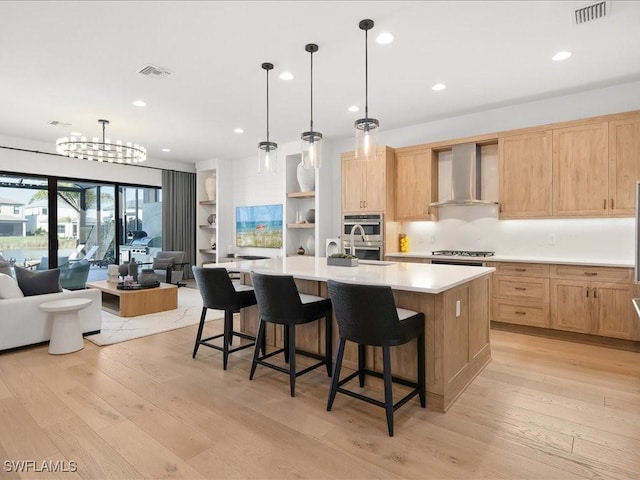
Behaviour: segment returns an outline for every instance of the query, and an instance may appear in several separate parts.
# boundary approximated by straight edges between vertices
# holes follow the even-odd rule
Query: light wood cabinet
[[[385,213],[392,218],[394,214],[394,194],[395,190],[394,179],[395,155],[393,149],[386,147],[379,147],[375,159],[364,160],[356,158],[354,152],[349,152],[341,154],[342,200],[342,213],[361,213],[368,212]]]
[[[553,129],[553,216],[604,216],[609,214],[608,155],[608,138],[609,126],[608,121],[557,129]]]
[[[548,217],[552,215],[552,170],[553,154],[552,145],[553,135],[551,129],[519,135],[505,135],[499,137],[499,170],[500,174],[499,189],[500,218],[523,218]]]
[[[633,215],[635,210],[635,183],[640,177],[640,115],[628,119],[609,122],[609,205],[610,213],[616,215]]]
[[[497,262],[491,265],[497,269],[493,277],[492,300],[492,320],[500,322],[546,328],[549,328],[549,266],[545,264],[507,263]]]
[[[396,173],[395,182],[398,187],[396,191],[395,204],[396,220],[436,220],[436,210],[429,207],[430,203],[438,200],[438,179],[437,158],[431,149],[425,146],[415,146],[395,150],[396,162]]]
[[[633,309],[631,299],[638,295],[638,287],[631,282],[631,269],[624,268],[567,266],[553,265],[550,271],[551,279],[550,291],[551,305],[551,328],[623,339],[634,340],[640,339],[640,331],[636,314]]]

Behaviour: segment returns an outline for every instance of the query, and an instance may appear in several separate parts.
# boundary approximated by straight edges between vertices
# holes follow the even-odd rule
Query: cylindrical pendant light
[[[267,140],[265,141],[259,142],[259,154],[258,173],[276,173],[277,167],[277,143],[269,141],[269,71],[273,69],[274,67],[272,63],[263,63],[262,67],[266,72],[267,76],[266,83],[266,96]]]
[[[368,30],[373,29],[374,23],[371,19],[366,19],[359,22],[359,28],[365,31],[365,117],[355,121],[355,137],[356,141],[355,152],[355,156],[363,160],[374,158],[377,150],[377,142],[379,122],[376,118],[369,118],[368,111]]]
[[[309,168],[320,168],[322,159],[322,133],[314,131],[313,126],[313,53],[318,51],[319,48],[317,44],[307,44],[304,49],[310,53],[311,66],[310,71],[310,127],[309,131],[303,132],[301,136],[302,144],[302,162],[304,167]]]

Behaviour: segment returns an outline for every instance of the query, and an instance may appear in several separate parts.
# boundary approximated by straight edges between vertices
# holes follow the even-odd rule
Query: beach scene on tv
[[[236,245],[239,247],[281,248],[283,243],[283,209],[282,204],[274,205],[236,207]]]

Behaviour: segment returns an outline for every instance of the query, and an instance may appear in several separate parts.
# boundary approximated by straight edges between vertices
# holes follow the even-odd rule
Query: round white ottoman
[[[74,352],[84,348],[84,343],[78,313],[78,311],[91,305],[92,300],[80,298],[68,298],[70,299],[57,300],[44,303],[39,306],[40,309],[53,314],[53,321],[49,345],[49,354],[62,354]]]

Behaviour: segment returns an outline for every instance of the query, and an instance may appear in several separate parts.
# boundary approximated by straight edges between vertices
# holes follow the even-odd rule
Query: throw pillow
[[[16,278],[19,286],[25,296],[29,296],[60,292],[62,291],[59,280],[61,271],[57,268],[48,270],[34,271],[17,266],[15,268]]]
[[[12,277],[8,275],[0,273],[0,299],[5,299],[20,298],[25,297],[23,293],[20,289],[16,280]]]
[[[166,270],[169,267],[173,265],[173,261],[172,259],[162,258],[154,258],[153,261],[153,268],[154,270],[158,269],[162,269]]]

